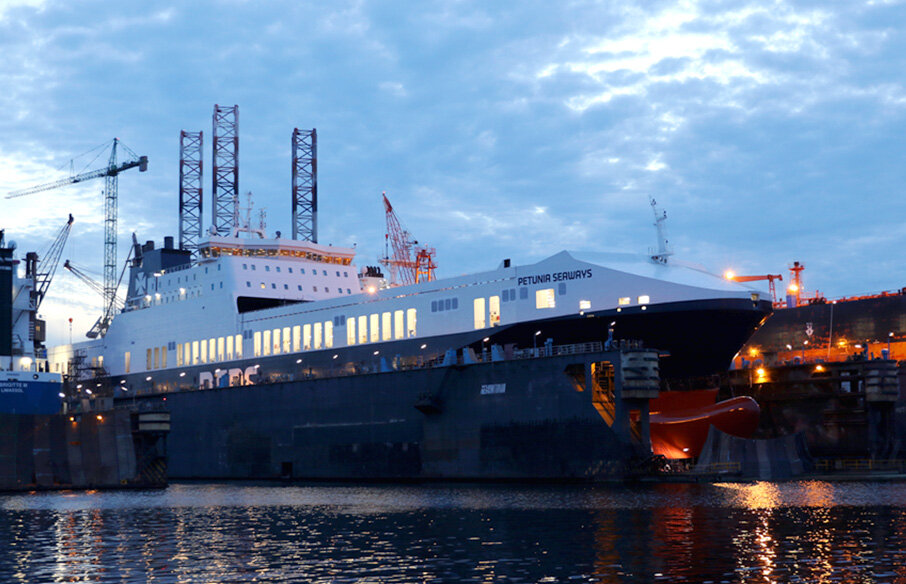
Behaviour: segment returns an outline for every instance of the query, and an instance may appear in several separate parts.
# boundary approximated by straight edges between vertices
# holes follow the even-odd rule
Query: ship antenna
[[[653,260],[662,264],[666,264],[669,256],[673,254],[668,244],[665,224],[667,217],[666,211],[658,212],[656,200],[649,195],[649,201],[653,211],[655,219],[655,225],[657,233],[658,247],[656,253],[653,249],[649,248],[649,252]]]

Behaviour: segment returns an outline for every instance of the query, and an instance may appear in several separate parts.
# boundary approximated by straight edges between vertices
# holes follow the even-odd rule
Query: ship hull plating
[[[594,406],[592,393],[584,385],[584,372],[589,363],[612,358],[613,353],[592,353],[356,375],[194,391],[181,391],[133,398],[140,403],[165,400],[173,421],[169,438],[169,473],[172,478],[201,479],[218,478],[241,479],[485,479],[588,480],[619,473],[634,450],[619,437]]]

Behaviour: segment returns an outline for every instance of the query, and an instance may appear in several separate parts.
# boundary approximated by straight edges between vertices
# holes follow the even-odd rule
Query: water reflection
[[[895,484],[801,482],[782,484],[661,485],[628,487],[374,486],[296,486],[176,485],[162,492],[39,494],[0,497],[0,538],[7,544],[0,556],[0,582],[555,582],[876,582],[906,582],[906,486]]]

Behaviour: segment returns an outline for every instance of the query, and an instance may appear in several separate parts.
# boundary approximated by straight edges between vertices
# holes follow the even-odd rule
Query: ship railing
[[[876,472],[903,472],[906,467],[906,460],[896,459],[833,459],[823,458],[816,461],[815,466],[815,470],[830,472],[836,471],[851,472],[863,472],[867,471]]]

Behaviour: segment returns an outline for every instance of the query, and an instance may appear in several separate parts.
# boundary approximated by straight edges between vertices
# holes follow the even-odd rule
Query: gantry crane
[[[436,265],[434,259],[435,249],[424,246],[418,247],[418,242],[413,239],[409,231],[403,228],[392,207],[385,193],[382,193],[386,216],[387,228],[385,239],[388,248],[385,252],[385,256],[380,262],[389,268],[392,285],[405,285],[434,280]],[[391,246],[393,251],[392,257],[389,252]],[[415,258],[411,255],[415,247]]]
[[[7,199],[28,195],[98,178],[105,177],[104,197],[105,207],[104,284],[104,315],[100,319],[109,321],[109,317],[112,313],[118,283],[116,274],[117,236],[118,175],[125,170],[138,167],[140,172],[146,172],[148,164],[148,156],[138,156],[116,138],[112,142],[111,152],[107,167],[85,172],[55,181],[11,192],[6,195]],[[122,146],[131,157],[124,162],[117,164],[117,154],[118,146]]]

